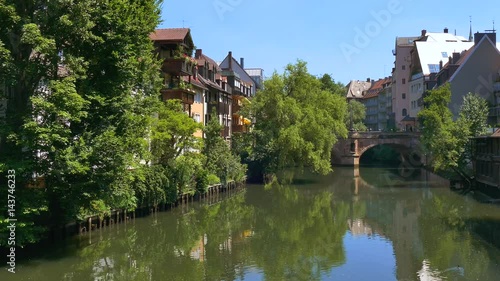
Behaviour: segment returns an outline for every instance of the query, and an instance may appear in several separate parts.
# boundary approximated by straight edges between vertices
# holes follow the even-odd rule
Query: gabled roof
[[[206,90],[208,90],[204,84],[197,78],[199,77],[197,74],[196,76],[192,76],[190,80],[189,77],[185,76],[182,76],[182,80],[185,82],[191,83],[193,85],[199,88]]]
[[[460,58],[459,62],[460,66],[458,68],[449,80],[452,81],[461,70],[467,62],[471,56],[475,53],[476,50],[478,50],[480,45],[485,44],[491,44],[491,47],[492,45],[494,50],[495,44],[495,43],[491,41],[489,37],[488,36],[484,36],[477,44],[471,48]],[[496,52],[498,56],[499,58],[500,56],[500,50],[496,47]]]
[[[251,77],[234,57],[233,58],[231,54],[232,63],[231,61],[231,68],[230,70],[234,71],[240,78],[241,79],[245,81],[254,85],[256,85],[254,81]],[[222,70],[229,70],[229,59],[230,55],[228,54],[224,60],[219,65]]]
[[[439,65],[440,61],[446,61],[451,56],[453,52],[461,52],[470,49],[474,44],[474,42],[452,42],[420,41],[416,41],[415,44],[422,69],[423,75],[430,75],[431,71],[429,65]],[[433,73],[437,71],[432,70]]]
[[[372,86],[364,93],[363,98],[363,99],[367,99],[371,98],[376,97],[385,89],[384,86],[386,84],[392,82],[392,78],[390,77],[385,77],[387,78],[380,79],[374,82]]]
[[[346,97],[347,98],[361,98],[363,97],[363,93],[367,90],[372,86],[371,82],[361,81],[357,80],[353,80],[347,85],[348,89]]]
[[[467,41],[469,40],[462,36],[458,36],[450,33],[439,33],[427,32],[423,38],[422,37],[422,41],[431,42],[442,42],[440,43],[449,42],[469,42]]]
[[[205,86],[209,87],[214,88],[220,91],[226,92],[225,90],[216,83],[207,79],[203,78],[202,76],[198,76],[198,78]]]
[[[155,32],[151,33],[150,35],[150,39],[154,41],[164,41],[179,42],[179,43],[183,42],[186,37],[190,33],[190,29],[188,28],[167,28],[165,29],[156,29]]]
[[[207,61],[209,65],[209,68],[212,68],[212,66],[216,66],[214,67],[218,70],[216,71],[221,71],[221,69],[217,63],[211,58],[203,54],[198,58],[196,60],[199,66],[204,66]]]

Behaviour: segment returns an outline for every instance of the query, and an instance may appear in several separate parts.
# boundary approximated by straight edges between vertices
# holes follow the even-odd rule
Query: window
[[[406,83],[406,79],[404,77],[402,80],[402,84],[405,84]]]
[[[406,99],[406,94],[404,93],[402,93],[402,99]]]
[[[404,65],[402,65],[402,70],[405,70],[406,66]]]
[[[405,116],[407,116],[407,110],[405,107],[402,111],[402,115]]]

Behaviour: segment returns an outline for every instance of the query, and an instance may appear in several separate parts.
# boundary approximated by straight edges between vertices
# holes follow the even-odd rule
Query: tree
[[[454,123],[452,114],[448,107],[451,99],[451,92],[449,82],[437,89],[430,91],[428,96],[423,101],[428,105],[417,115],[423,125],[422,132],[421,141],[424,147],[430,154],[434,168],[441,171],[452,170],[464,180],[470,181],[470,176],[466,173],[467,157],[465,152],[471,136],[470,125],[465,118],[461,117]]]
[[[365,105],[358,101],[354,100],[350,100],[349,102],[348,100],[348,111],[344,119],[344,120],[346,127],[355,131],[366,131],[367,129],[366,125],[364,124],[364,120],[366,116],[366,109]]]
[[[335,82],[333,78],[328,74],[324,74],[319,80],[321,81],[322,85],[321,84],[321,89],[340,96],[345,96],[345,87],[342,83],[338,82]]]
[[[194,120],[185,113],[179,100],[168,100],[158,105],[158,118],[154,118],[152,122],[151,141],[151,153],[153,158],[153,162],[164,165],[168,165],[184,152],[199,148],[199,140],[192,135],[199,129],[201,129],[201,125]]]
[[[475,137],[483,135],[487,132],[487,122],[489,110],[488,102],[477,94],[468,93],[463,99],[463,103],[460,110],[459,117],[465,121],[468,125],[469,131],[471,136]]]
[[[214,112],[210,117],[207,125],[204,130],[206,138],[205,137],[204,144],[203,153],[206,157],[206,164],[205,166],[208,171],[215,173],[215,175],[219,177],[222,183],[224,184],[231,180],[241,181],[246,174],[246,165],[241,164],[240,157],[232,153],[228,144],[224,140],[220,134],[222,127],[219,123],[218,117]]]
[[[338,139],[347,135],[347,131],[344,121],[347,110],[345,98],[322,89],[322,83],[307,71],[306,62],[298,61],[295,65],[289,64],[286,68],[285,73],[281,75],[274,73],[271,78],[265,81],[263,90],[257,93],[250,106],[250,111],[256,122],[252,133],[254,137],[254,146],[251,167],[253,173],[262,175],[275,173],[280,170],[287,167],[311,167],[313,171],[325,174],[331,171],[330,157],[333,145]]]
[[[128,171],[140,167],[140,160],[147,156],[148,146],[146,140],[149,118],[155,110],[152,105],[157,98],[161,81],[158,74],[159,66],[149,34],[158,26],[161,1],[153,0],[140,1],[122,0],[96,1],[25,1],[1,0],[0,6],[0,86],[5,89],[2,94],[7,100],[6,117],[1,120],[0,149],[0,174],[5,174],[6,169],[16,169],[16,195],[22,198],[18,213],[23,223],[17,230],[17,241],[20,245],[36,241],[40,232],[36,224],[42,211],[58,224],[69,220],[80,219],[90,214],[103,214],[112,209],[133,209],[137,203],[133,187],[134,175]],[[37,178],[45,180],[45,188],[32,189],[27,187]]]

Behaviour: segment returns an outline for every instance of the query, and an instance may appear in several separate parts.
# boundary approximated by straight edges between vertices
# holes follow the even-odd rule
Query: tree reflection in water
[[[44,259],[21,263],[18,273],[5,280],[233,280],[320,280],[335,275],[347,267],[366,272],[359,276],[365,280],[373,280],[372,272],[378,272],[377,260],[364,264],[350,258],[354,250],[358,256],[370,253],[374,235],[388,243],[393,250],[378,257],[388,260],[395,258],[395,264],[388,264],[386,276],[401,280],[424,280],[431,277],[435,280],[497,280],[500,275],[500,252],[498,248],[500,213],[497,206],[482,204],[469,198],[450,192],[448,188],[434,188],[426,174],[413,178],[404,185],[395,180],[388,183],[383,176],[386,170],[369,168],[360,172],[338,167],[332,176],[323,177],[307,176],[288,171],[281,179],[264,186],[254,185],[216,204],[193,204],[94,232],[75,238],[79,243],[65,241],[46,254]],[[358,239],[362,235],[368,239]]]

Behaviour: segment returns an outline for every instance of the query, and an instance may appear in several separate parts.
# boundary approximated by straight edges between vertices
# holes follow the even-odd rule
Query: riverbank
[[[208,186],[206,193],[184,194],[180,195],[176,201],[170,204],[160,204],[156,206],[141,207],[129,212],[125,210],[115,210],[111,211],[110,215],[101,219],[97,216],[91,216],[80,222],[74,222],[68,223],[63,226],[53,227],[48,231],[47,237],[34,244],[27,245],[23,248],[16,248],[17,257],[30,256],[30,253],[36,253],[40,245],[44,245],[49,246],[74,236],[87,234],[91,235],[91,233],[123,224],[133,221],[137,218],[147,217],[157,213],[169,211],[176,208],[188,206],[196,202],[207,203],[210,205],[218,203],[224,198],[223,194],[227,194],[231,197],[233,193],[241,191],[244,187],[246,183],[245,181],[238,182],[230,181],[226,185],[218,184]],[[0,253],[4,256],[8,249],[4,248],[0,248]]]

